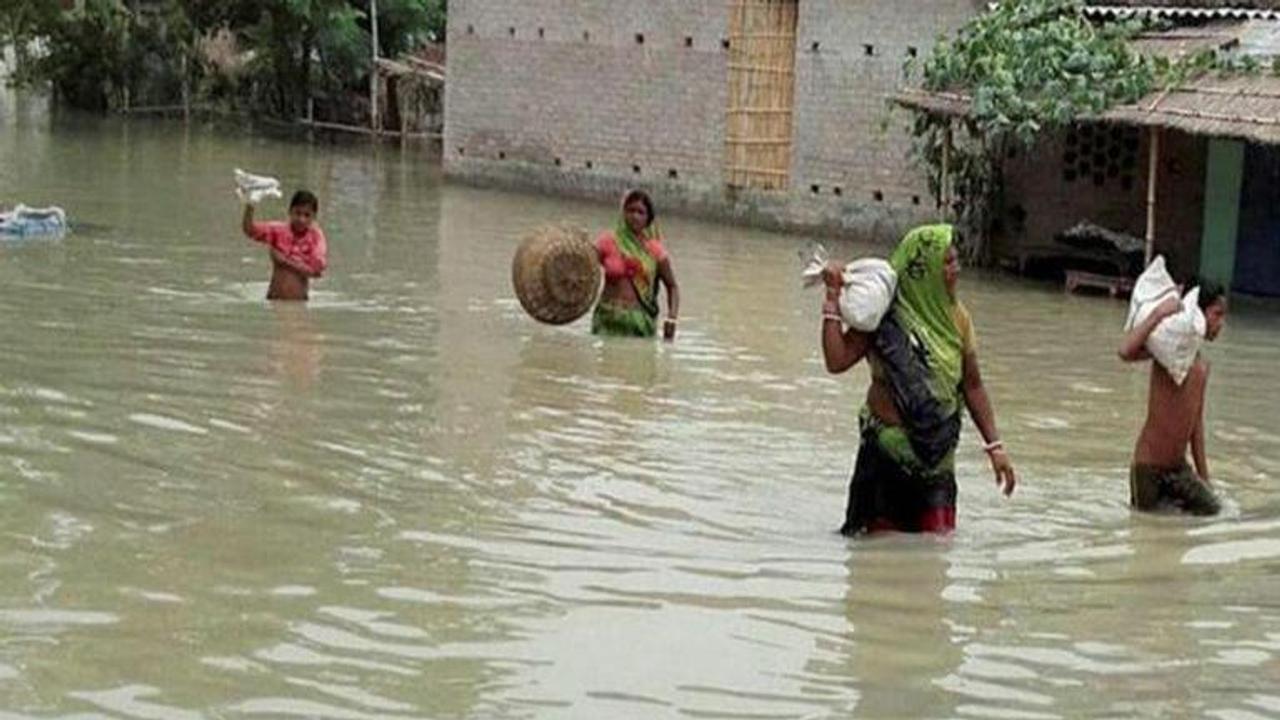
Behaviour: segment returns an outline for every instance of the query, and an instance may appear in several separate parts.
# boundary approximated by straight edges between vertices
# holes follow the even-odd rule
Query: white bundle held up
[[[1199,306],[1199,290],[1197,286],[1180,299],[1180,309],[1160,322],[1148,337],[1145,346],[1155,360],[1164,367],[1176,384],[1181,385],[1194,363],[1203,341],[1206,330],[1206,320]],[[1140,324],[1167,298],[1178,298],[1178,288],[1167,271],[1163,256],[1157,256],[1135,283],[1125,327],[1126,332]]]
[[[275,178],[250,174],[236,167],[234,172],[237,196],[244,202],[255,206],[265,197],[272,197],[279,198],[283,196],[279,186],[279,181]]]
[[[896,273],[887,261],[877,258],[862,258],[846,264],[842,272],[842,287],[839,299],[840,315],[846,324],[862,332],[872,332],[876,330],[895,297],[897,280]],[[807,286],[821,281],[822,272],[827,262],[826,250],[820,245],[813,248],[801,276]]]

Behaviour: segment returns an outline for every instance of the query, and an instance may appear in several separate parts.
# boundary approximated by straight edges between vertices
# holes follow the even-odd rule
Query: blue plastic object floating
[[[59,236],[64,235],[68,227],[65,213],[61,207],[32,208],[19,203],[12,211],[0,213],[0,238],[22,238],[38,236]]]

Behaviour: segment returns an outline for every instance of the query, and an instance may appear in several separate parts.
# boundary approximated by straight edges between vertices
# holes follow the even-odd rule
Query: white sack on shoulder
[[[1146,346],[1151,355],[1166,369],[1177,385],[1182,384],[1195,361],[1203,342],[1206,330],[1206,319],[1199,305],[1200,287],[1191,290],[1181,301],[1181,309],[1159,323],[1147,339]]]
[[[1169,295],[1178,293],[1178,289],[1167,269],[1163,256],[1156,256],[1136,281],[1131,296],[1129,309],[1124,327],[1126,332],[1137,325]]]
[[[877,329],[884,315],[890,307],[896,294],[897,275],[888,261],[877,258],[862,258],[846,265],[842,273],[843,285],[839,300],[840,313],[846,324],[862,332],[872,332]]]
[[[1161,321],[1147,338],[1145,346],[1154,359],[1164,367],[1176,384],[1181,385],[1194,362],[1202,344],[1206,328],[1206,320],[1199,306],[1199,288],[1195,288],[1182,298],[1180,310]],[[1126,332],[1140,324],[1168,297],[1178,297],[1178,288],[1167,271],[1163,256],[1157,256],[1135,283],[1125,327]]]

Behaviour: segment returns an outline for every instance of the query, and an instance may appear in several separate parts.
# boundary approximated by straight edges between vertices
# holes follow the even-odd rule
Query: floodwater
[[[609,207],[445,185],[430,155],[387,147],[307,145],[161,121],[50,119],[40,104],[6,95],[0,109],[0,203],[63,204],[78,227],[64,239],[0,245],[0,718],[873,718],[1280,717],[1280,402],[1280,311],[1238,301],[1223,338],[1210,348],[1209,457],[1227,509],[1214,520],[1133,515],[1127,507],[1127,463],[1143,409],[1146,373],[1114,359],[1124,304],[998,275],[967,272],[961,290],[978,323],[983,369],[1022,482],[1012,499],[998,495],[971,426],[961,442],[959,529],[951,539],[896,537],[851,541],[838,536],[866,369],[827,376],[817,347],[820,295],[798,284],[800,239],[667,217],[666,229],[685,297],[677,343],[594,339],[585,320],[560,329],[533,323],[513,300],[508,271],[515,240],[530,226],[565,219],[598,229],[612,221]],[[307,306],[266,304],[267,257],[240,235],[230,170],[238,166],[317,191],[333,264]],[[866,249],[836,243],[843,257]]]

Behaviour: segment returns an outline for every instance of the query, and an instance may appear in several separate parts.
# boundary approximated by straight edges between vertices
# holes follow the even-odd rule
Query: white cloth
[[[234,172],[237,196],[244,202],[251,205],[257,205],[264,197],[272,197],[279,198],[283,196],[279,186],[279,181],[275,178],[250,174],[236,167]]]
[[[1204,339],[1207,323],[1199,304],[1199,290],[1197,286],[1180,299],[1180,310],[1162,320],[1147,338],[1145,346],[1155,360],[1164,367],[1176,384],[1181,385],[1195,361]],[[1158,256],[1136,281],[1125,326],[1126,332],[1140,324],[1168,297],[1177,297],[1178,289],[1167,270],[1162,256]]]

